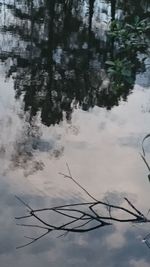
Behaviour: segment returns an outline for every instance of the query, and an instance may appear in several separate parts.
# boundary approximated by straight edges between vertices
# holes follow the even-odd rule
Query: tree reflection
[[[8,14],[5,18],[4,24],[1,28],[1,32],[6,37],[11,35],[13,45],[9,43],[8,52],[3,46],[0,56],[1,60],[5,60],[11,57],[12,62],[7,73],[8,78],[13,74],[14,80],[14,86],[16,93],[16,99],[23,95],[24,107],[24,111],[30,113],[30,121],[40,110],[42,123],[48,126],[59,122],[65,118],[69,121],[74,108],[80,107],[84,110],[88,110],[96,105],[109,109],[118,104],[121,98],[125,100],[133,88],[137,71],[144,71],[144,64],[137,57],[139,50],[144,54],[148,46],[145,40],[142,46],[133,45],[126,30],[123,34],[123,29],[125,24],[132,25],[134,24],[132,17],[136,13],[139,19],[147,18],[148,14],[146,7],[148,1],[140,1],[140,13],[136,1],[106,1],[107,6],[111,7],[104,33],[97,34],[95,27],[96,23],[100,28],[102,23],[101,16],[103,15],[102,2],[94,0],[70,0],[66,1],[56,0],[20,1],[16,0],[14,4],[8,3],[4,4]],[[109,22],[109,16],[111,16],[111,26],[108,33],[107,29]],[[99,16],[96,16],[96,10],[101,9]],[[115,19],[119,14],[118,10],[121,10],[119,19]],[[140,37],[134,35],[135,42]],[[143,38],[147,39],[147,31]],[[112,62],[111,66],[106,62]],[[131,34],[136,31],[134,29]]]

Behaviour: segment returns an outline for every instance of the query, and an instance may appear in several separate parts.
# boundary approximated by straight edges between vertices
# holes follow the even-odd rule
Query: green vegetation
[[[135,74],[142,69],[144,70],[144,61],[146,57],[145,56],[143,60],[139,60],[138,56],[140,52],[146,54],[148,53],[148,34],[150,30],[150,22],[146,19],[140,19],[139,16],[135,16],[132,23],[127,23],[126,20],[116,20],[116,19],[111,22],[110,29],[108,32],[108,38],[113,45],[115,53],[111,54],[110,60],[105,62],[106,64],[108,74],[111,80],[112,89],[113,91],[122,90],[126,86],[133,86],[135,78]]]
[[[7,10],[7,15],[4,22],[0,30],[6,44],[8,38],[8,52],[3,46],[0,52],[0,59],[6,62],[7,66],[7,77],[14,76],[14,88],[17,100],[21,95],[24,103],[24,112],[29,114],[29,119],[31,122],[36,115],[40,113],[42,123],[48,126],[59,122],[66,118],[67,122],[71,120],[72,111],[77,107],[87,111],[96,105],[110,110],[115,105],[119,104],[120,99],[126,100],[133,88],[137,73],[145,71],[144,58],[148,58],[147,49],[149,45],[149,36],[150,26],[148,8],[149,4],[149,0],[141,1],[130,1],[108,0],[101,3],[105,7],[99,12],[100,7],[97,0],[71,0],[67,1],[57,0],[33,0],[27,1],[21,0],[17,0],[12,4],[4,3]],[[107,18],[105,24],[106,29],[101,33],[102,16],[104,12]],[[141,54],[144,55],[143,60],[139,59]],[[8,62],[11,57],[11,66]],[[108,12],[108,4],[110,8]]]

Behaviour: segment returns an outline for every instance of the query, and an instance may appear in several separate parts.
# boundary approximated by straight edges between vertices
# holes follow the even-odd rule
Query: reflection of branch
[[[143,158],[143,160],[149,171],[150,171],[150,167],[145,157],[146,156],[144,156],[141,154],[140,153],[142,160]]]
[[[139,215],[144,218],[144,216],[139,210],[138,211],[136,207],[135,209],[135,206],[126,198],[124,198],[127,202]]]
[[[76,181],[72,176],[68,163],[66,163],[66,164],[68,171],[69,175],[63,174],[64,173],[59,173],[59,174],[64,176],[65,178],[69,178],[70,179],[80,188],[92,199],[95,201],[97,201],[84,187],[79,184],[80,183]]]
[[[150,183],[150,167],[146,159],[146,156],[144,146],[144,141],[149,138],[150,138],[150,134],[148,134],[143,138],[142,143],[142,153],[140,153],[140,155],[144,162],[149,171],[148,178]]]
[[[70,232],[78,233],[82,233],[91,231],[100,228],[104,226],[112,225],[113,222],[122,222],[141,223],[145,223],[150,222],[127,198],[124,198],[130,207],[130,209],[125,208],[117,205],[113,205],[107,202],[100,201],[96,199],[82,186],[72,177],[68,164],[67,163],[67,167],[69,174],[61,174],[65,177],[69,178],[85,192],[93,200],[89,202],[81,202],[73,204],[69,204],[48,208],[37,209],[33,209],[20,198],[18,196],[17,199],[24,205],[28,208],[28,215],[24,216],[16,217],[16,220],[20,220],[25,219],[31,217],[35,219],[40,223],[38,224],[32,224],[20,223],[19,225],[23,227],[31,227],[43,230],[45,230],[43,234],[35,238],[31,237],[25,237],[31,240],[31,241],[25,244],[18,247],[18,248],[22,248],[31,244],[37,241],[48,234],[53,231],[61,231],[64,233],[58,236],[63,236]],[[47,211],[50,212],[54,212],[59,215],[63,218],[67,218],[68,222],[61,224],[58,227],[54,224],[47,223],[39,214]],[[124,215],[128,215],[128,217],[124,219],[113,216],[112,213],[113,210],[118,211],[122,211]],[[97,207],[106,208],[106,214],[105,216],[99,213],[95,210]]]
[[[149,243],[150,236],[150,232],[149,234],[145,236],[143,240],[148,247],[149,249],[150,247],[150,241]]]
[[[149,172],[148,177],[150,183],[150,167],[146,159],[146,155],[144,147],[144,141],[149,138],[150,138],[150,134],[148,134],[143,138],[142,143],[142,153],[140,153],[141,157],[143,160]],[[147,234],[143,240],[148,247],[149,249],[150,247],[150,241],[149,243],[150,237],[150,233],[148,234]],[[150,210],[150,208],[147,214],[148,215]]]
[[[38,237],[37,238],[33,238],[25,236],[24,237],[28,239],[31,239],[32,241],[25,244],[17,247],[17,249],[25,247],[37,241],[46,235],[51,231],[49,230],[47,230],[47,232],[43,234],[42,234]]]

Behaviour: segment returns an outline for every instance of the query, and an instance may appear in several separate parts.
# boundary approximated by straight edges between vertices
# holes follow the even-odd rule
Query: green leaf
[[[124,25],[129,28],[134,29],[134,26],[133,26],[129,24]]]
[[[112,61],[106,61],[105,63],[108,65],[115,66],[115,63]]]
[[[114,69],[110,68],[109,67],[108,72],[110,74],[114,74],[112,75],[116,74],[116,71]]]

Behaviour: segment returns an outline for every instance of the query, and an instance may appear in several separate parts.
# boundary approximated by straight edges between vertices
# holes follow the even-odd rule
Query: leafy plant
[[[118,89],[123,87],[126,82],[129,84],[131,84],[133,83],[132,72],[132,68],[135,66],[131,62],[126,59],[117,59],[113,61],[106,61],[106,64],[108,67],[107,71],[109,76],[112,81],[113,87],[113,89],[118,90]]]
[[[140,51],[145,52],[148,47],[148,42],[146,38],[146,33],[150,28],[150,24],[147,19],[141,20],[137,15],[130,24],[125,21],[117,20],[113,20],[110,25],[110,30],[108,31],[108,35],[111,40],[110,40],[114,47],[114,49],[112,57],[113,59],[106,61],[106,66],[108,74],[111,80],[112,88],[115,91],[122,90],[124,86],[128,85],[132,87],[135,77],[135,73],[140,69],[144,70],[143,63],[139,61],[137,56]]]
[[[133,23],[126,23],[119,20],[115,20],[111,22],[110,29],[108,32],[108,36],[109,36],[114,39],[114,42],[117,43],[117,44],[119,48],[123,48],[126,50],[132,49],[139,50],[142,48],[146,48],[147,46],[146,40],[145,39],[145,35],[150,29],[150,22],[146,19],[140,20],[140,19],[137,15],[134,19]]]
[[[134,24],[129,24],[128,22],[125,26],[126,29],[131,31],[137,34],[142,34],[146,32],[146,31],[150,29],[150,21],[149,23],[147,19],[140,20],[140,17],[139,16],[135,16],[133,23]]]

